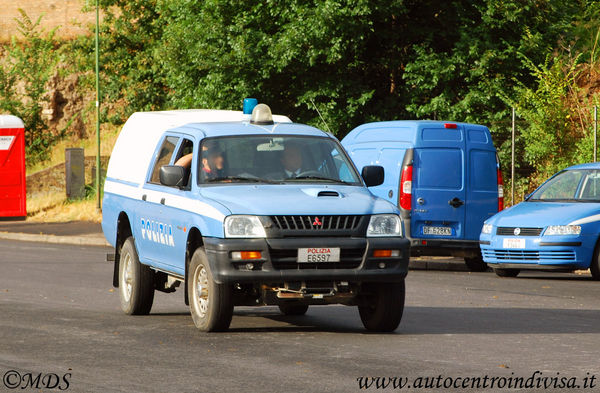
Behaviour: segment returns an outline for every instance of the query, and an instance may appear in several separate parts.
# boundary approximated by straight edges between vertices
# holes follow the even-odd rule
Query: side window
[[[595,200],[600,200],[600,171],[589,171],[583,182],[580,199]]]
[[[193,155],[193,142],[188,139],[184,139],[182,142],[174,161],[174,165],[177,165],[185,167],[189,169],[191,168],[191,163]]]
[[[189,189],[191,185],[190,181],[191,175],[191,165],[193,157],[193,142],[188,139],[184,139],[181,143],[174,161],[174,165],[183,166],[187,171],[187,178],[185,181],[184,188]]]
[[[150,183],[160,184],[159,171],[161,166],[168,165],[175,150],[175,148],[179,139],[178,137],[171,136],[167,136],[164,141],[160,149],[151,174]]]

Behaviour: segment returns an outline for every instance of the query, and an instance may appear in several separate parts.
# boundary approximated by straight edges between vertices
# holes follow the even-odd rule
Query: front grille
[[[340,262],[297,263],[298,249],[270,249],[269,251],[274,269],[279,270],[284,270],[295,269],[299,270],[304,269],[351,269],[359,267],[362,261],[365,250],[364,248],[345,248],[340,250]]]
[[[497,260],[498,261],[513,261],[536,262],[541,260],[570,261],[575,261],[576,256],[574,251],[556,251],[548,250],[544,251],[524,250],[490,250],[484,249],[482,252],[484,258]]]
[[[355,230],[359,225],[362,216],[356,215],[280,215],[271,217],[277,228],[284,231],[289,230],[297,231],[298,230],[327,231],[332,230],[336,231],[343,230]]]
[[[544,228],[534,228],[512,227],[498,227],[496,233],[497,235],[510,236],[539,236]],[[514,234],[516,228],[520,228],[520,233],[517,235]]]

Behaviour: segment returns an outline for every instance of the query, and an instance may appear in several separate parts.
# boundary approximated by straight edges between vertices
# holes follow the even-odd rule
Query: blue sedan
[[[491,217],[484,223],[480,237],[480,245],[484,261],[501,277],[516,277],[522,269],[535,269],[561,271],[572,271],[578,269],[590,269],[594,279],[600,280],[600,163],[589,163],[570,167],[557,173],[545,182],[522,202]]]

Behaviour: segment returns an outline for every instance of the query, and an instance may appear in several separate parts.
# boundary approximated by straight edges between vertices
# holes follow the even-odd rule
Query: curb
[[[61,236],[41,234],[12,233],[6,232],[0,232],[0,239],[7,240],[25,241],[32,242],[38,242],[56,244],[83,245],[81,246],[111,246],[101,235],[88,237],[80,236]]]
[[[409,270],[441,271],[469,272],[468,268],[464,262],[450,261],[441,261],[421,260],[417,260],[411,259],[409,262]]]

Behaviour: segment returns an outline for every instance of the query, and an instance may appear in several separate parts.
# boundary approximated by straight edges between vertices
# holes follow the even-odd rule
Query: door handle
[[[160,203],[164,205],[165,203],[165,198],[162,198],[160,202]]]
[[[463,205],[464,203],[464,201],[460,200],[460,199],[456,197],[449,201],[448,200],[448,204],[455,208],[457,208]]]
[[[145,194],[142,196],[142,200],[145,201],[146,201],[147,197],[147,195]]]

